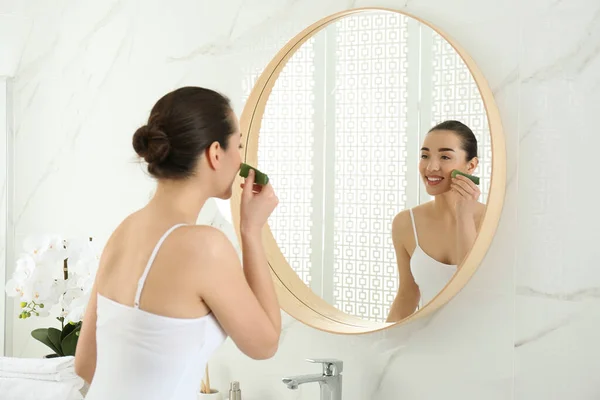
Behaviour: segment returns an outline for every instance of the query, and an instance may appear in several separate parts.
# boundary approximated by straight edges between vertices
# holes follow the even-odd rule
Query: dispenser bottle
[[[240,386],[238,381],[232,381],[230,385],[229,396],[229,400],[242,400]]]

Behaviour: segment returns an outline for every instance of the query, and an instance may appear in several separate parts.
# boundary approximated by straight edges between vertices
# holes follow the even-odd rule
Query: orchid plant
[[[68,240],[58,236],[33,236],[26,239],[23,244],[23,252],[17,260],[15,270],[5,288],[7,296],[20,299],[21,312],[18,317],[23,320],[34,316],[43,317],[49,316],[53,307],[59,305],[61,310],[57,318],[61,325],[61,330],[53,327],[36,329],[31,332],[32,336],[54,351],[53,356],[63,356],[74,355],[83,317],[90,295],[99,262],[100,253],[91,238]]]

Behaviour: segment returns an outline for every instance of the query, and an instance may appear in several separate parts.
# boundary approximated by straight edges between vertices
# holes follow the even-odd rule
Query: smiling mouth
[[[426,181],[429,186],[435,186],[439,184],[443,181],[444,178],[442,177],[426,177]]]

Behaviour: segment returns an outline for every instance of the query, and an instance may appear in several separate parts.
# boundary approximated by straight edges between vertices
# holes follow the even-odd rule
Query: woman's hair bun
[[[145,160],[149,164],[157,165],[164,161],[168,156],[170,148],[169,138],[167,134],[157,126],[153,125],[145,125],[137,129],[137,130],[133,136],[133,147],[137,154]]]
[[[182,87],[166,94],[160,98],[152,108],[147,122],[134,133],[132,140],[133,147],[136,153],[148,163],[147,169],[150,175],[157,179],[183,180],[194,176],[199,165],[199,160],[207,149],[214,143],[218,142],[223,150],[227,150],[230,136],[239,130],[229,99],[216,91],[199,87]]]

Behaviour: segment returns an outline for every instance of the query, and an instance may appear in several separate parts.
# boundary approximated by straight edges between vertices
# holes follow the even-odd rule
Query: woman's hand
[[[451,189],[455,195],[456,202],[455,205],[455,210],[457,215],[457,219],[464,218],[474,218],[477,210],[478,200],[481,193],[479,187],[473,183],[470,179],[461,175],[456,175],[456,177],[452,178]]]
[[[254,184],[255,174],[254,170],[250,170],[248,177],[242,185],[243,191],[241,201],[241,217],[240,226],[242,233],[260,233],[264,225],[275,208],[278,204],[278,199],[274,192],[273,188],[270,183],[263,186]]]

